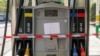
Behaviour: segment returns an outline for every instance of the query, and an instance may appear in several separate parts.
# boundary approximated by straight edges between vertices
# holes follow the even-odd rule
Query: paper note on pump
[[[44,34],[60,34],[60,23],[58,22],[54,22],[56,23],[44,23]]]

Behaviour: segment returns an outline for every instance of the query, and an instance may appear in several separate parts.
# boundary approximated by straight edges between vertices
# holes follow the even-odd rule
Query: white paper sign
[[[60,23],[58,22],[54,23],[44,23],[44,34],[59,34],[60,32]]]

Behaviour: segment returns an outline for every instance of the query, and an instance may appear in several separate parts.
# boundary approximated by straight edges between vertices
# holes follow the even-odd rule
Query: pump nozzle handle
[[[81,42],[81,46],[80,51],[81,56],[86,56],[86,53],[82,44]]]
[[[78,56],[76,45],[74,43],[73,52],[72,56]]]
[[[29,49],[29,44],[27,42],[27,45],[24,56],[30,56]]]

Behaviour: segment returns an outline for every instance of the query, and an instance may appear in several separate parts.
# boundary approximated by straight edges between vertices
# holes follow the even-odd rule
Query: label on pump
[[[21,18],[20,25],[18,33],[21,34],[25,33],[26,34],[31,34],[32,32],[32,15],[33,17],[32,13],[32,9],[24,8],[26,9],[22,9],[22,13]],[[17,8],[17,10],[18,10],[18,9]]]
[[[60,34],[60,23],[58,22],[54,22],[56,23],[44,23],[44,33],[47,34]]]
[[[70,32],[73,33],[77,33],[78,29],[77,28],[77,10],[75,9],[76,10],[70,9]]]
[[[85,10],[83,9],[78,9],[77,18],[78,16],[78,26],[77,26],[79,30],[78,29],[78,33],[84,33],[85,31]]]
[[[24,18],[25,16],[25,33],[27,34],[31,34],[32,32],[32,15],[33,17],[32,13],[32,9],[25,9]]]

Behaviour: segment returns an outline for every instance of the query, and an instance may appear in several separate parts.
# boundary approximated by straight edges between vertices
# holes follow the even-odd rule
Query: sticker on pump
[[[60,23],[58,22],[54,22],[56,23],[44,23],[44,33],[47,34],[60,34]]]
[[[32,13],[25,13],[24,16],[27,17],[32,17]]]

